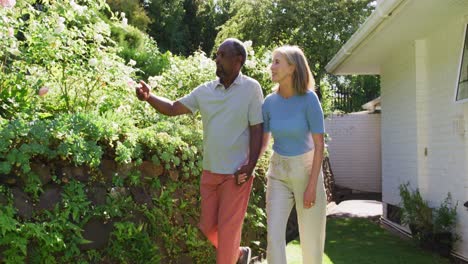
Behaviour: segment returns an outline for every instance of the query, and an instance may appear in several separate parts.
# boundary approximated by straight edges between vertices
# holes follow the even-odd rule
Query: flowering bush
[[[146,78],[157,94],[176,99],[188,93],[198,85],[215,78],[215,63],[201,52],[187,58],[159,53],[156,43],[147,36],[128,25],[124,16],[112,14],[109,20],[101,12],[108,9],[104,0],[92,0],[70,1],[0,0],[0,234],[0,262],[13,263],[109,263],[124,262],[149,263],[163,259],[168,263],[181,263],[180,256],[189,257],[195,263],[209,263],[214,261],[214,250],[195,228],[199,213],[198,177],[201,173],[202,143],[201,123],[198,116],[184,116],[169,120],[144,103],[137,100],[133,90],[137,84],[137,76]],[[246,239],[256,251],[265,246],[265,215],[263,209],[264,183],[258,180],[244,227],[250,236]],[[104,249],[82,250],[89,241],[84,240],[82,230],[94,218],[112,224],[111,241]],[[250,45],[248,62],[244,69],[245,73],[258,79],[265,87],[269,78],[265,65],[270,61],[257,59]],[[139,168],[143,164],[162,171],[160,176],[142,175],[141,171],[135,170],[124,176],[117,172],[105,177],[104,160],[120,169]],[[53,209],[37,209],[50,186],[64,190]],[[91,204],[88,190],[104,187],[103,204],[97,206]],[[28,217],[21,216],[15,204],[25,196],[33,210]],[[150,193],[149,203],[142,206],[137,197]],[[86,171],[85,179],[78,179],[68,171]],[[50,175],[39,175],[38,168],[48,167]],[[261,172],[265,171],[266,161],[261,164]],[[144,224],[138,223],[138,218],[144,218]]]
[[[125,64],[124,60],[117,55],[118,48],[110,37],[110,26],[100,18],[100,10],[106,7],[105,1],[88,1],[85,5],[80,5],[72,1],[56,1],[52,4],[35,4],[36,1],[21,1],[13,6],[14,1],[3,1],[0,11],[0,34],[7,37],[2,37],[0,43],[0,98],[9,98],[0,107],[0,114],[7,117],[19,112],[31,111],[66,112],[98,110],[107,111],[112,106],[128,103],[127,94],[133,89],[126,84],[134,75],[136,70],[130,65]],[[121,95],[108,97],[109,93]],[[44,97],[40,100],[37,94]],[[123,98],[116,102],[116,98]],[[104,105],[108,109],[101,109]],[[111,98],[112,103],[107,102]]]

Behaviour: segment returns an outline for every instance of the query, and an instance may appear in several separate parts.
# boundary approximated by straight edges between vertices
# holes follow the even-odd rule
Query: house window
[[[456,97],[456,101],[458,101],[463,102],[468,101],[468,25],[466,25],[465,30],[464,42],[461,57],[457,84]]]

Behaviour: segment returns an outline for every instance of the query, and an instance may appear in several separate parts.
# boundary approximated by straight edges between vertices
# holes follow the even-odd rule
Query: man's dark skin
[[[224,85],[225,89],[236,89],[234,88],[229,88],[239,74],[243,64],[243,56],[237,52],[232,41],[225,41],[220,46],[217,51],[215,60],[216,64],[216,75],[220,78],[220,82]],[[191,113],[192,112],[179,101],[174,102],[166,98],[157,96],[151,93],[149,87],[144,81],[140,81],[141,86],[135,90],[139,100],[146,101],[159,112],[168,116],[174,116]],[[234,174],[237,175],[244,175],[237,179],[237,184],[241,184],[247,181],[252,174],[257,162],[261,150],[263,133],[263,122],[249,127],[250,137],[249,150],[249,160],[247,164],[239,168]]]

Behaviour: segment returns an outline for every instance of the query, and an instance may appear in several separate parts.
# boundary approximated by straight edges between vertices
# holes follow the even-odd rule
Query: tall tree
[[[236,36],[245,40],[252,40],[255,46],[274,47],[283,44],[291,44],[300,46],[304,50],[317,81],[317,87],[320,87],[320,82],[326,73],[325,66],[332,57],[357,29],[374,8],[371,0],[299,0],[295,1],[285,0],[237,0],[231,10],[232,16],[222,27],[216,41],[218,43],[227,36]]]
[[[157,42],[162,51],[170,51],[175,54],[188,55],[201,48],[205,53],[210,53],[220,26],[228,19],[227,14],[231,1],[227,0],[151,0],[146,7],[152,22],[149,33]]]
[[[136,27],[146,33],[149,23],[150,25],[151,21],[143,6],[140,2],[140,0],[106,0],[106,1],[113,12],[124,12],[125,16],[128,20],[128,23]]]
[[[186,47],[186,42],[183,41],[187,30],[183,23],[185,13],[184,6],[184,0],[151,0],[147,8],[148,13],[152,21],[149,31],[149,34],[154,37],[162,51],[166,51],[168,50],[176,54],[185,53]]]

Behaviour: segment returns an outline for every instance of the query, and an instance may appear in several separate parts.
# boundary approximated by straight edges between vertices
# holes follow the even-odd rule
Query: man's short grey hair
[[[247,51],[243,43],[239,39],[233,38],[228,38],[222,43],[228,42],[232,43],[236,55],[241,55],[242,57],[242,61],[241,66],[243,66],[246,60],[247,56]]]

